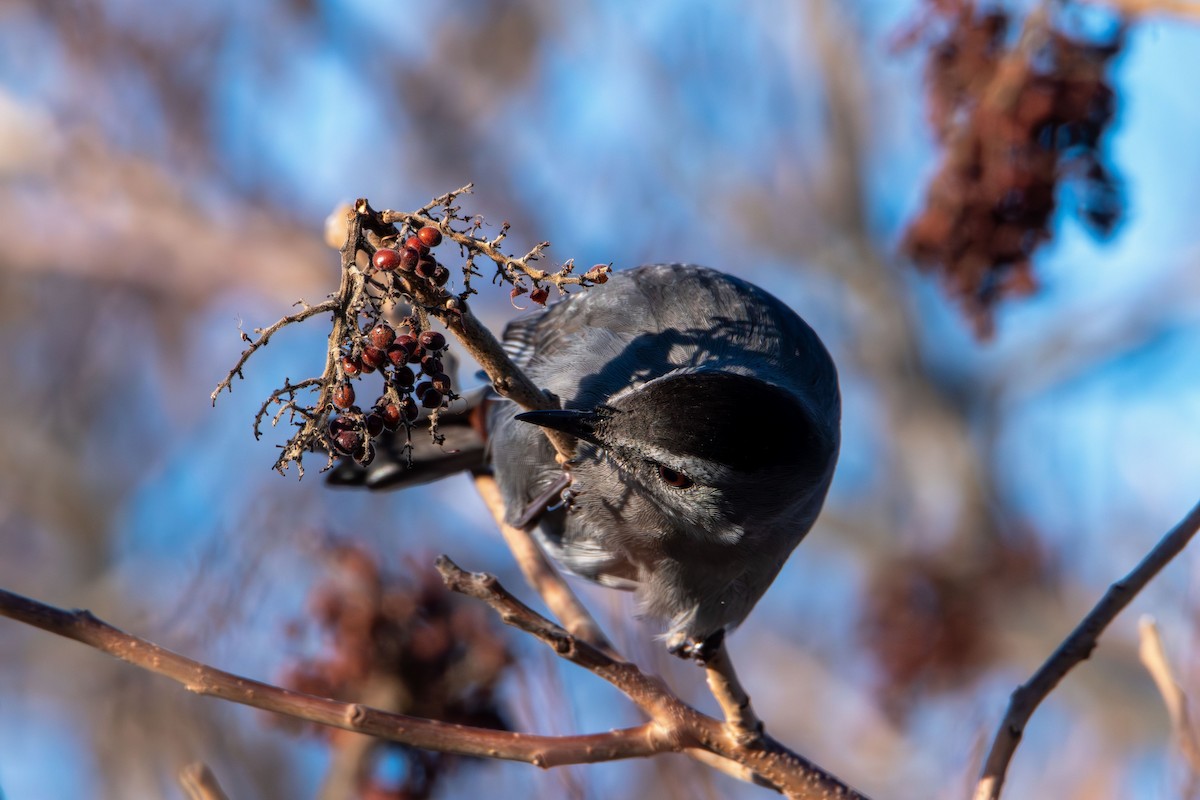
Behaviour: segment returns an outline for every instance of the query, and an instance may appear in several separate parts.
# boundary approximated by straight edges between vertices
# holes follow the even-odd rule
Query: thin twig
[[[1111,585],[1103,597],[1028,681],[1017,688],[1012,694],[1006,714],[993,740],[974,794],[975,800],[996,800],[1000,795],[1008,765],[1022,737],[1026,724],[1038,706],[1074,666],[1088,658],[1096,646],[1098,638],[1113,620],[1166,564],[1182,551],[1200,527],[1200,504],[1197,504],[1183,519],[1162,538],[1142,561],[1125,577]]]
[[[742,743],[748,745],[752,744],[760,738],[764,729],[762,721],[756,715],[752,707],[750,697],[740,683],[732,662],[727,644],[723,643],[705,663],[707,682],[711,692],[721,708],[732,735]]]

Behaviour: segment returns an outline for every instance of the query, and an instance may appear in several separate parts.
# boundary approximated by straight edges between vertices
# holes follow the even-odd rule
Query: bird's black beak
[[[566,433],[584,441],[603,446],[597,435],[597,429],[603,416],[595,411],[563,410],[541,410],[521,413],[515,416],[517,420]]]

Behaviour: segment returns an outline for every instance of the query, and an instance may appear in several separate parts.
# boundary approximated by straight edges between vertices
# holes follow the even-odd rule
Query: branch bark
[[[1112,585],[1101,599],[1026,683],[1022,684],[1012,693],[1006,714],[993,740],[974,794],[974,800],[998,800],[1009,764],[1022,737],[1026,724],[1038,706],[1074,666],[1089,657],[1096,646],[1098,638],[1115,618],[1166,564],[1182,551],[1200,527],[1200,504],[1197,504],[1177,525],[1168,532],[1130,573]]]

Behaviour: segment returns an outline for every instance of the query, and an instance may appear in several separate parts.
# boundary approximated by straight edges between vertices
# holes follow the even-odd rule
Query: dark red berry
[[[422,228],[417,232],[417,236],[422,243],[430,248],[437,247],[442,241],[442,233],[436,228],[431,226],[427,226]]]
[[[416,384],[415,388],[413,391],[414,394],[419,400],[425,392],[432,388],[432,382],[425,380]]]
[[[372,438],[379,436],[382,432],[384,427],[384,419],[380,414],[372,412],[366,416],[364,422],[365,429],[368,435]]]
[[[357,422],[352,418],[345,416],[339,416],[330,419],[328,425],[328,429],[330,437],[335,437],[343,431],[352,430],[357,426]]]
[[[421,255],[424,256],[429,250],[428,246],[416,235],[412,235],[405,240],[405,247],[415,250]]]
[[[401,406],[401,411],[406,421],[411,423],[415,421],[419,415],[419,409],[415,401],[410,395],[403,399]]]
[[[362,357],[362,361],[364,365],[377,369],[382,367],[387,363],[388,359],[386,351],[373,346],[368,346],[363,348]]]
[[[377,348],[385,350],[392,344],[396,337],[394,329],[388,323],[380,323],[370,330],[369,336],[371,343]]]
[[[427,351],[422,347],[418,345],[413,347],[409,357],[409,363],[418,364],[426,357]]]
[[[332,400],[335,406],[345,409],[353,405],[355,400],[355,393],[352,385],[348,383],[342,383],[334,389]]]
[[[333,439],[333,443],[336,450],[345,455],[351,455],[357,452],[361,448],[363,440],[361,435],[357,431],[351,430],[343,430],[336,434]]]
[[[443,372],[432,375],[431,379],[434,389],[444,394],[448,394],[451,390],[451,378]]]
[[[421,372],[427,376],[431,376],[443,372],[443,365],[441,360],[435,356],[430,355],[421,360]]]
[[[380,398],[375,407],[375,413],[379,415],[384,427],[388,430],[393,431],[397,429],[402,421],[400,408],[397,404],[389,402],[384,398]]]
[[[441,392],[434,388],[430,387],[421,397],[421,403],[426,408],[437,408],[442,404],[443,396]]]
[[[422,332],[418,338],[419,343],[424,347],[430,350],[437,351],[443,350],[446,346],[446,340],[443,334],[437,331],[428,330]]]
[[[435,285],[440,287],[445,285],[449,281],[450,273],[447,268],[439,264],[435,269],[431,279]]]
[[[366,452],[360,456],[359,455],[356,459],[361,466],[367,466],[372,463],[376,455],[376,451],[373,444],[367,443]]]
[[[341,364],[344,374],[349,378],[357,377],[362,371],[362,364],[361,359],[349,356],[343,356],[341,360]]]
[[[373,257],[373,263],[376,268],[383,271],[390,271],[395,269],[400,265],[401,259],[400,253],[395,250],[383,248],[376,251]]]
[[[387,356],[393,365],[397,366],[406,364],[408,359],[408,353],[407,349],[401,346],[394,344],[387,349]]]
[[[398,365],[393,372],[392,381],[398,386],[404,389],[412,388],[415,382],[415,375],[412,369],[407,366],[402,366]]]
[[[534,302],[540,305],[545,305],[548,300],[549,294],[548,290],[542,287],[536,287],[530,291],[530,299]]]
[[[405,272],[413,272],[421,258],[421,253],[416,249],[406,247],[400,254],[399,269]]]
[[[423,278],[429,279],[433,277],[439,265],[433,257],[429,256],[423,256],[420,260],[416,267],[416,274]]]
[[[598,264],[593,266],[592,270],[588,273],[588,277],[596,284],[602,284],[607,282],[608,278],[608,265],[602,264]]]

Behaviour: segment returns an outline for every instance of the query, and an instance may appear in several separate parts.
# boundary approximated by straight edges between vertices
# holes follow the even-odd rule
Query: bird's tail
[[[438,419],[438,434],[445,439],[438,445],[430,435],[430,417],[424,414],[414,425],[410,437],[403,427],[393,433],[385,431],[375,442],[376,458],[365,468],[350,459],[341,459],[327,475],[329,485],[382,490],[392,490],[434,481],[463,471],[481,468],[485,465],[486,437],[485,418],[489,395],[494,397],[488,387],[482,387],[463,395],[440,413]]]

